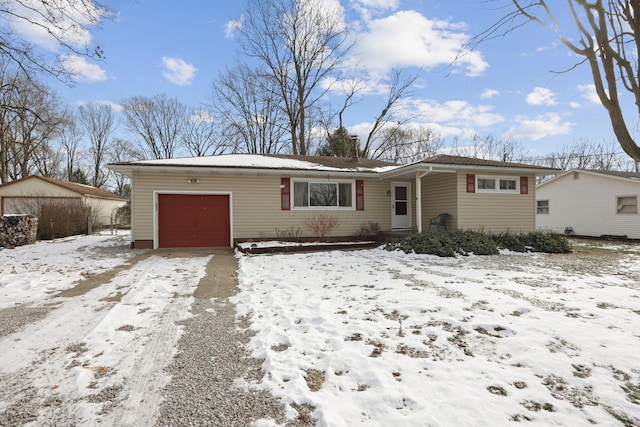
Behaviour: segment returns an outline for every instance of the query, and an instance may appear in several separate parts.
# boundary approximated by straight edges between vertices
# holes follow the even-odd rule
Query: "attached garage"
[[[230,194],[157,194],[157,247],[162,248],[195,247],[215,247],[230,246],[231,242]]]

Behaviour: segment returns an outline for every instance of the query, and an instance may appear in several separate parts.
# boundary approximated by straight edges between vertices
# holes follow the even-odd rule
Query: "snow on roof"
[[[306,170],[341,171],[379,172],[396,168],[401,165],[367,159],[359,159],[357,162],[350,158],[310,156],[272,155],[254,154],[227,154],[223,155],[182,158],[137,161],[117,164],[121,165],[144,166],[224,167],[229,168],[248,168],[271,169]]]

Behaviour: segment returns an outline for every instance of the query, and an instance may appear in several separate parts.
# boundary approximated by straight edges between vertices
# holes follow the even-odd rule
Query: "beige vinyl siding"
[[[321,214],[327,214],[337,216],[340,222],[333,237],[357,235],[361,226],[375,221],[384,231],[390,229],[390,211],[387,193],[390,187],[389,181],[383,181],[376,178],[364,180],[364,211],[348,210],[311,210],[293,209],[289,211],[281,211],[281,190],[280,186],[282,177],[321,180],[325,178],[296,176],[200,173],[196,174],[145,172],[133,172],[132,217],[133,240],[152,240],[154,236],[154,191],[167,192],[191,192],[195,193],[220,192],[230,193],[232,197],[232,227],[234,239],[260,239],[275,238],[284,233],[292,232],[303,237],[314,237],[312,231],[304,224],[306,220]],[[190,184],[186,182],[191,178],[198,178],[198,184]]]
[[[459,229],[481,231],[489,233],[510,232],[530,232],[535,230],[535,175],[528,175],[528,194],[500,193],[486,193],[482,192],[470,193],[466,192],[467,178],[466,173],[457,173],[458,189],[458,220],[457,225]],[[505,174],[498,174],[502,176],[516,176]],[[476,178],[481,174],[476,173]]]
[[[37,178],[28,178],[19,182],[11,183],[0,188],[0,196],[7,197],[14,196],[18,197],[25,196],[48,197],[68,197],[79,198],[80,194],[70,190]]]
[[[447,221],[447,230],[454,230],[458,227],[457,223],[458,219],[457,181],[458,177],[455,173],[435,173],[430,174],[423,178],[422,185],[422,195],[423,205],[422,218],[423,230],[429,230],[429,220],[442,213],[449,213],[451,216]]]

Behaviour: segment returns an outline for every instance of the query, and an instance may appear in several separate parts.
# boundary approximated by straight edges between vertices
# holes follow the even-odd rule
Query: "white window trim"
[[[512,176],[490,175],[476,175],[476,192],[479,193],[511,194],[520,194],[520,176]],[[506,180],[515,181],[516,184],[515,189],[512,190],[500,189],[499,182],[501,180]],[[494,180],[496,185],[495,184],[495,189],[485,189],[479,188],[479,184],[480,180]]]
[[[638,196],[629,194],[630,195],[616,195],[615,201],[616,203],[616,215],[637,215],[640,213],[640,209],[638,207]],[[625,198],[635,198],[636,200],[636,211],[635,213],[629,212],[620,212],[621,208],[619,204],[620,199],[624,199]],[[624,205],[627,206],[633,206],[631,205]]]
[[[539,215],[549,215],[550,213],[550,203],[549,199],[542,199],[536,201],[536,214]],[[539,202],[547,202],[547,207],[546,205],[547,212],[539,212]]]
[[[356,180],[324,180],[309,178],[300,179],[298,178],[291,178],[290,202],[291,210],[323,211],[326,210],[351,211],[356,211]],[[351,184],[351,202],[352,206],[348,207],[340,206],[295,206],[295,182],[302,182],[310,184],[312,183],[317,184]]]

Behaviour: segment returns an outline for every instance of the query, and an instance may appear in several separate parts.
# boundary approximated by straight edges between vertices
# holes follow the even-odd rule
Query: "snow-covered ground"
[[[242,315],[248,315],[256,334],[250,344],[253,354],[263,360],[264,379],[248,387],[264,388],[288,404],[311,406],[318,425],[487,426],[523,422],[529,425],[640,425],[640,252],[637,245],[579,242],[575,254],[441,258],[375,249],[279,255],[238,255],[240,291],[233,299]],[[137,251],[128,248],[129,235],[70,238],[0,251],[0,420],[9,413],[27,425],[150,425],[157,414],[162,388],[170,380],[165,370],[176,351],[181,328],[175,322],[190,315],[191,296],[212,256],[197,252]],[[290,405],[289,416],[299,416]]]
[[[253,387],[264,388],[290,404],[315,406],[313,415],[321,426],[367,425],[372,426],[498,426],[520,421],[530,425],[640,425],[640,257],[634,245],[599,244],[602,248],[589,252],[589,242],[582,242],[574,255],[511,255],[447,258],[390,252],[381,249],[240,257],[240,292],[235,298],[241,314],[249,315],[256,334],[250,344],[254,356],[264,360],[265,377]]]
[[[177,321],[189,315],[193,292],[204,272],[210,257],[191,253],[187,257],[168,253],[145,253],[128,249],[129,235],[76,237],[0,251],[0,318],[10,321],[25,320],[16,332],[0,337],[0,425],[90,425],[148,425],[157,412],[161,389],[170,380],[163,370],[171,361],[177,347],[180,331]],[[37,308],[45,311],[36,317],[30,313]],[[113,276],[100,276],[110,269],[115,269]]]

